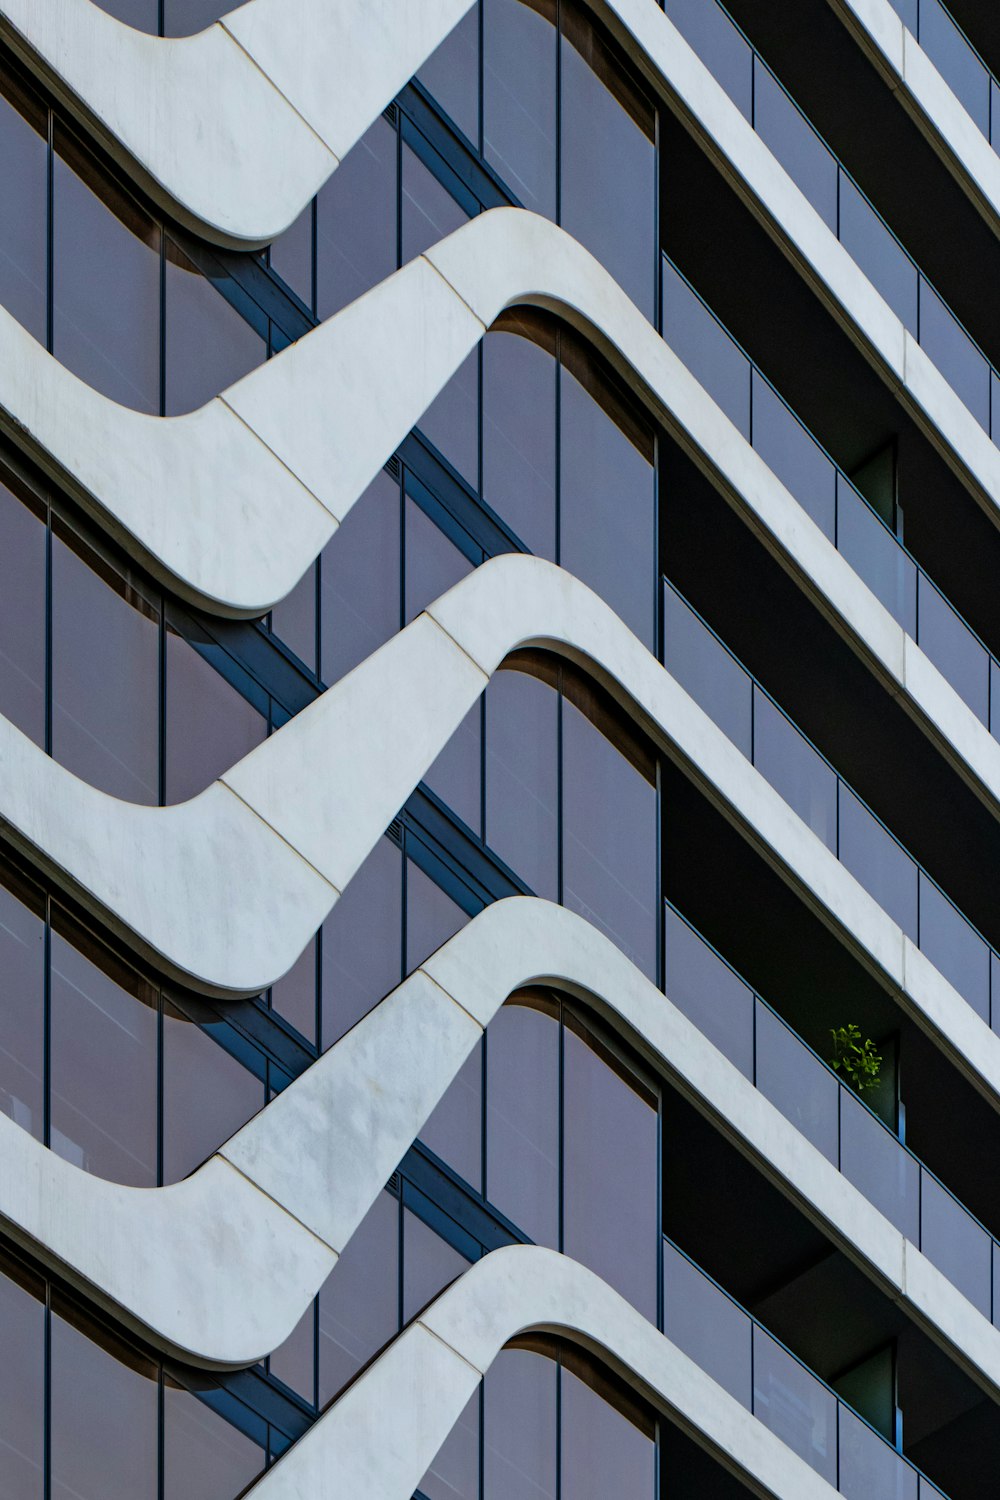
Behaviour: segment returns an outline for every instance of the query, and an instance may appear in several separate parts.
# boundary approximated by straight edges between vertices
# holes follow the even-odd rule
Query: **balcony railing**
[[[921,46],[974,122],[996,151],[1000,152],[1000,85],[977,50],[950,13],[938,0],[888,0],[893,8]]]

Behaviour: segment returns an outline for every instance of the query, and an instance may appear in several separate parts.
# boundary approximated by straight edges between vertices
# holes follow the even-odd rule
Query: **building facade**
[[[1000,860],[1000,244],[1000,28],[977,0],[653,0],[247,0],[0,0],[0,1500],[333,1500],[743,1500],[982,1500],[1000,1461],[1000,925],[992,892]]]

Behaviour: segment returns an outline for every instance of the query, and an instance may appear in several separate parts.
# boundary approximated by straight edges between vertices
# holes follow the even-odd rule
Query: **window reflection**
[[[319,1300],[319,1403],[322,1408],[395,1333],[399,1325],[399,1201],[387,1192],[381,1193],[346,1246],[334,1273],[321,1290]]]
[[[0,1347],[4,1352],[0,1364],[0,1492],[5,1500],[41,1500],[43,1492],[44,1379],[44,1287],[24,1271],[4,1262],[4,1273],[0,1273]]]
[[[515,1223],[536,1243],[559,1248],[559,1098],[560,1028],[557,1013],[519,1004],[506,1004],[489,1024],[487,1047],[487,1163],[486,1194],[490,1202]]]
[[[172,415],[197,409],[265,360],[267,352],[266,339],[214,288],[210,273],[200,270],[170,238],[165,236],[165,413]]]
[[[43,904],[40,895],[4,871],[4,884],[0,886],[0,972],[3,976],[0,1009],[0,1111],[40,1141],[43,1132],[44,952]]]
[[[46,637],[45,599],[46,523],[0,482],[0,712],[39,745],[45,745],[45,667]]]
[[[649,1425],[644,1431],[564,1365],[561,1371],[561,1494],[576,1500],[596,1500],[605,1496],[628,1496],[630,1500],[652,1499],[655,1494],[656,1452],[654,1432]]]
[[[398,846],[386,837],[381,838],[348,886],[322,927],[322,978],[321,1001],[322,1047],[329,1048],[402,979],[402,854]]]
[[[558,697],[551,687],[523,671],[499,670],[486,690],[485,841],[538,896],[556,900],[558,893],[559,842],[558,837]]]
[[[46,335],[47,261],[47,111],[13,86],[12,80],[4,78],[0,100],[0,201],[4,205],[0,222],[0,301],[36,339],[44,343]]]
[[[460,21],[421,68],[417,77],[475,148],[479,145],[479,35],[480,31],[479,0],[475,0]]]
[[[555,4],[550,0],[483,0],[483,154],[526,208],[554,219],[556,208],[556,160],[557,40],[554,24]]]
[[[249,1068],[229,1054],[211,1035],[213,1013],[188,1001],[189,1014],[165,1000],[163,1006],[163,1181],[176,1182],[191,1173],[266,1103],[265,1085]],[[197,1021],[201,1021],[210,1028],[204,1031]]]
[[[535,341],[546,329],[542,324],[508,318],[486,335],[483,345],[483,498],[535,554],[554,561],[556,554],[556,396],[555,338],[549,338],[550,348]],[[518,9],[524,8],[520,0],[509,0]]]
[[[320,633],[320,672],[324,681],[331,685],[366,658],[400,628],[401,620],[401,522],[399,482],[382,471],[356,502],[321,556]]]
[[[316,200],[316,293],[318,317],[328,318],[392,272],[396,266],[397,133],[381,116],[366,132],[321,189]],[[288,252],[279,251],[279,258],[284,265]]]
[[[164,1500],[227,1500],[238,1495],[255,1479],[265,1466],[265,1455],[261,1447],[190,1392],[166,1376],[164,1380]]]
[[[557,1479],[557,1395],[558,1367],[554,1361],[526,1349],[503,1349],[488,1371],[484,1383],[484,1455],[483,1500],[555,1500]]]
[[[168,624],[166,639],[166,697],[165,774],[167,803],[182,802],[203,790],[267,737],[267,720],[211,663],[211,653],[221,660],[222,652],[206,637],[196,645],[179,634],[177,628]]]

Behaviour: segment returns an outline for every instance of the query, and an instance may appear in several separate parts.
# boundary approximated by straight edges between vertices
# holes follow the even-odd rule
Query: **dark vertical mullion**
[[[47,176],[46,189],[46,348],[49,353],[54,352],[54,134],[55,118],[53,110],[49,109],[48,116],[46,167]]]
[[[46,1277],[43,1320],[43,1500],[50,1500],[52,1489],[52,1448],[51,1437],[52,1415],[51,1386],[51,1284]]]

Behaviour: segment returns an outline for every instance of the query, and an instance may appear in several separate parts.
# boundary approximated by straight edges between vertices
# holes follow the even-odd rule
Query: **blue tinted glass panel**
[[[477,0],[422,67],[417,77],[471,143],[477,147],[479,142],[479,5]]]
[[[877,1495],[880,1500],[917,1500],[917,1475],[890,1446],[858,1417],[841,1403],[839,1413],[839,1490],[846,1500],[870,1500]]]
[[[987,944],[936,886],[921,873],[920,878],[920,948],[930,961],[973,1007],[983,1020],[989,1022],[990,951]]]
[[[431,1466],[420,1482],[419,1491],[430,1500],[479,1500],[480,1406],[478,1390],[466,1405]]]
[[[551,687],[523,673],[501,670],[492,679],[486,691],[486,724],[485,841],[538,896],[558,899],[558,695]]]
[[[989,727],[994,737],[1000,738],[1000,665],[991,657],[990,668],[990,712]]]
[[[399,482],[382,471],[348,513],[334,537],[321,554],[320,631],[320,674],[324,682],[332,685],[394,635],[401,625],[401,504]]]
[[[45,671],[46,635],[45,613],[46,529],[43,523],[0,482],[0,712],[40,746],[45,742]]]
[[[230,768],[267,736],[267,719],[213,666],[210,646],[203,653],[168,626],[166,637],[166,802],[177,803],[194,796]]]
[[[756,1083],[761,1092],[835,1165],[838,1160],[838,1082],[799,1039],[777,1016],[758,1000],[756,1004]]]
[[[154,1366],[134,1352],[123,1358],[98,1345],[63,1317],[53,1314],[51,1321],[51,1494],[62,1497],[128,1496],[130,1500],[154,1500],[157,1495],[158,1389]]]
[[[752,370],[752,443],[765,462],[832,542],[835,535],[836,490],[836,471],[832,462],[758,371]]]
[[[920,343],[938,369],[984,429],[989,430],[991,386],[989,365],[947,307],[922,277],[920,283]]]
[[[4,1500],[41,1500],[43,1493],[45,1316],[43,1303],[7,1276],[0,1275],[0,1345],[5,1353],[0,1365],[0,1471]]]
[[[524,207],[554,219],[556,199],[556,99],[557,33],[550,19],[519,0],[483,0],[484,54],[483,147],[486,160],[493,165]]]
[[[197,409],[265,360],[267,349],[265,339],[168,238],[166,243],[165,366],[165,411],[168,416]]]
[[[100,8],[109,14],[135,28],[156,35],[158,28],[158,0],[100,0]],[[174,4],[183,4],[185,0],[174,0]],[[167,0],[168,5],[172,0]]]
[[[484,1457],[483,1500],[555,1500],[557,1479],[557,1366],[552,1360],[525,1350],[504,1349],[491,1366],[484,1380]]]
[[[711,632],[666,582],[664,588],[664,666],[749,759],[752,751],[752,682],[748,675],[734,660]]]
[[[552,355],[524,337],[495,330],[487,334],[483,344],[483,495],[487,502],[534,554],[553,560],[556,555],[556,364]],[[520,0],[509,1],[531,16]]]
[[[164,0],[164,36],[196,34],[234,8],[231,0]]]
[[[391,273],[396,268],[397,174],[397,132],[381,117],[374,122],[319,191],[316,200],[316,296],[318,316],[327,318]]]
[[[738,1307],[712,1282],[668,1242],[663,1241],[664,1334],[747,1409],[751,1407],[752,1325],[749,1316]]]
[[[918,22],[919,0],[888,0],[892,7],[912,33],[916,36],[918,28]]]
[[[46,334],[47,232],[47,149],[43,134],[45,115],[39,108],[31,124],[10,100],[0,97],[0,203],[4,204],[0,224],[0,301],[38,341],[44,342]]]
[[[982,132],[988,135],[990,124],[990,80],[989,73],[939,0],[920,0],[919,27],[919,43]]]
[[[390,839],[382,837],[358,871],[324,923],[322,930],[321,1009],[322,1045],[325,1050],[335,1042],[402,979],[402,853]]]
[[[918,272],[894,236],[850,179],[840,173],[840,239],[861,269],[911,332],[916,334],[918,325]]]
[[[988,1319],[991,1315],[992,1271],[993,1246],[990,1236],[971,1216],[929,1173],[924,1172],[921,1190],[921,1250]]]
[[[895,1138],[847,1088],[841,1092],[841,1172],[914,1244],[919,1244],[919,1166]]]
[[[349,1240],[333,1273],[319,1294],[318,1325],[319,1402],[322,1408],[397,1331],[399,1316],[399,1201],[387,1192],[382,1192]]]
[[[314,1308],[311,1303],[287,1339],[269,1355],[267,1365],[269,1373],[312,1404],[314,1400],[313,1392],[315,1363],[314,1334]]]
[[[753,1327],[753,1412],[756,1417],[833,1486],[837,1484],[837,1404],[835,1396],[759,1326]]]
[[[747,439],[750,435],[750,364],[706,307],[670,263],[662,259],[662,302],[663,336],[673,350]]]
[[[998,139],[1000,139],[1000,87],[995,78],[991,78],[990,85],[990,118],[991,122],[990,135],[991,143],[996,151]]]
[[[783,89],[759,59],[754,60],[754,127],[797,185],[817,210],[830,228],[837,231],[837,187],[838,167],[831,153]]]
[[[560,1459],[561,1494],[565,1497],[626,1497],[630,1500],[655,1500],[656,1443],[575,1375],[563,1367],[561,1374],[561,1436]]]
[[[407,1323],[468,1268],[469,1261],[411,1211],[403,1207],[403,1323]]]
[[[837,483],[838,509],[837,548],[907,633],[915,640],[917,629],[917,571],[914,563],[897,543],[895,539],[849,482],[838,474]]]
[[[162,1053],[163,1123],[163,1181],[169,1183],[180,1181],[196,1168],[267,1102],[264,1081],[228,1053],[210,1033],[164,1000]]]
[[[752,119],[752,50],[734,24],[719,6],[699,0],[665,0],[664,8],[666,13],[748,120]]]
[[[753,704],[754,764],[817,836],[831,849],[836,849],[837,795],[837,776],[819,754],[761,690],[755,686]]]
[[[919,644],[926,653],[981,721],[987,724],[989,716],[989,677],[990,659],[984,647],[979,643],[952,608],[926,576],[920,575],[919,580]]]
[[[917,867],[909,856],[842,782],[840,788],[840,859],[883,909],[915,943],[917,938]]]
[[[468,215],[407,143],[402,146],[402,194],[401,205],[402,259],[404,264],[438,242],[467,221]]]
[[[314,306],[313,241],[315,199],[299,215],[288,228],[270,245],[268,253],[268,264],[310,309]]]
[[[753,1075],[753,993],[668,904],[664,906],[664,988],[667,998],[674,1004],[750,1079]]]
[[[0,971],[3,975],[3,1005],[0,1009],[0,1111],[40,1141],[43,1135],[44,928],[41,916],[27,907],[10,891],[0,885]]]
[[[239,1495],[264,1468],[267,1457],[262,1448],[233,1424],[216,1413],[207,1403],[166,1377],[164,1383],[163,1447],[164,1451],[164,1500],[212,1500]]]
[[[480,407],[479,355],[476,350],[463,363],[428,408],[417,425],[419,429],[437,448],[474,490],[479,484],[479,441]]]
[[[490,1024],[487,1039],[487,1198],[537,1243],[558,1248],[559,1212],[559,1093],[560,1033],[558,1020],[548,1014],[520,1005],[504,1005]]]

